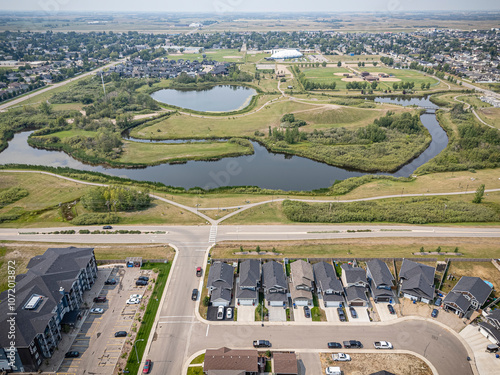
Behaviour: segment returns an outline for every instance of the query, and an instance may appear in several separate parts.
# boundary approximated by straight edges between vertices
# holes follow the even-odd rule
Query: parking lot
[[[115,337],[115,331],[125,331],[130,334],[136,313],[140,305],[136,304],[127,305],[126,302],[132,294],[145,294],[147,286],[136,287],[135,282],[140,275],[148,275],[151,271],[142,271],[138,268],[113,268],[109,277],[117,281],[116,285],[103,285],[104,280],[99,280],[101,285],[94,285],[96,292],[90,297],[105,296],[107,300],[103,303],[90,303],[87,308],[97,307],[105,309],[102,314],[89,313],[84,321],[71,346],[67,351],[78,351],[80,354],[78,358],[65,358],[58,371],[60,373],[75,374],[109,374],[113,372],[127,337]]]

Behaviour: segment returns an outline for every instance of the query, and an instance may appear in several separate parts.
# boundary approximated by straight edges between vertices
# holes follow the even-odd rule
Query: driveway
[[[389,303],[384,303],[380,302],[374,304],[376,310],[380,318],[380,321],[389,321],[397,319],[398,317],[397,313],[399,309],[399,306],[395,305],[393,305],[394,308],[396,312],[396,314],[390,314],[388,308]]]
[[[286,311],[283,307],[279,307],[267,306],[269,313],[269,321],[272,322],[286,322]]]
[[[322,374],[321,362],[318,353],[314,353],[298,352],[298,366],[300,375],[317,375]]]
[[[467,342],[474,353],[474,355],[478,371],[482,375],[489,375],[498,374],[499,364],[499,359],[496,358],[494,353],[489,353],[485,350],[487,345],[492,343],[483,335],[479,332],[477,326],[469,325],[460,332],[460,334]]]
[[[297,322],[305,323],[312,322],[312,318],[306,318],[304,312],[304,308],[303,306],[299,306],[295,309],[293,309],[293,311],[294,321]]]
[[[335,307],[324,307],[323,309],[325,312],[327,321],[330,322],[340,322],[340,320],[337,313],[337,308]]]
[[[241,305],[237,307],[237,321],[240,322],[254,322],[255,320],[255,306],[241,306]]]
[[[349,315],[349,322],[358,323],[365,323],[370,322],[370,319],[368,313],[368,307],[354,307],[358,317],[356,318],[352,318],[351,314],[350,316],[350,311],[346,311]]]

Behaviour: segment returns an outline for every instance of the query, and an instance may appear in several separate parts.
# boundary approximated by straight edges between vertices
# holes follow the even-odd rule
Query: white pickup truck
[[[375,349],[393,349],[393,345],[389,342],[385,341],[377,341],[379,342],[374,342],[374,345]]]
[[[332,357],[333,361],[351,361],[351,359],[350,355],[343,353],[335,353],[331,355],[333,356]]]

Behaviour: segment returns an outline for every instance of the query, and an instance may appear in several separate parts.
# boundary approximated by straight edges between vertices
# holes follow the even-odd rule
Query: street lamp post
[[[136,345],[136,343],[140,341],[144,341],[144,339],[139,339],[135,341],[133,346],[134,346],[135,351],[136,355],[137,362],[139,365],[139,361]]]

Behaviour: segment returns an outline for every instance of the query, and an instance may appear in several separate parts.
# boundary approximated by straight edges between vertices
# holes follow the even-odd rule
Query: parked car
[[[107,300],[105,296],[100,296],[96,297],[92,300],[97,303],[102,303],[107,301],[105,300]]]
[[[141,300],[137,298],[131,298],[126,301],[126,304],[130,305],[133,304],[140,304]]]
[[[92,308],[91,310],[90,308],[90,313],[93,314],[103,314],[104,310],[105,309],[99,308]]]
[[[357,318],[357,314],[355,309],[353,307],[349,307],[349,310],[352,318]]]
[[[131,296],[130,294],[130,299],[137,299],[141,300],[143,296],[144,295],[138,294],[132,294]]]
[[[232,308],[230,307],[228,307],[226,311],[226,319],[232,319]]]
[[[388,306],[389,313],[393,315],[397,313],[396,312],[394,308],[391,304],[386,305]]]
[[[65,354],[65,358],[75,358],[79,357],[79,352],[77,351],[70,351]]]
[[[363,346],[361,342],[356,340],[348,340],[350,341],[345,341],[343,342],[344,348],[362,348]]]
[[[441,306],[442,300],[442,298],[437,298],[434,304],[436,306]]]
[[[136,282],[136,286],[144,286],[148,285],[148,282],[143,280],[137,280]]]
[[[271,343],[269,341],[265,340],[256,340],[254,341],[253,342],[253,346],[256,348],[260,348],[267,347],[267,348],[271,347]]]
[[[222,320],[224,317],[224,306],[219,306],[218,309],[217,314],[217,318],[218,320]]]
[[[151,362],[152,364],[151,360],[147,359],[145,362],[145,364],[143,370],[143,374],[148,374],[150,372],[151,368]]]
[[[127,332],[125,331],[117,331],[114,336],[117,337],[125,337],[127,336]]]
[[[374,342],[374,345],[375,349],[393,349],[393,345],[389,342],[385,341],[377,341],[379,342]]]
[[[193,301],[196,301],[198,297],[198,289],[193,289],[192,293],[191,298]]]
[[[304,313],[306,318],[310,318],[311,317],[311,313],[309,308],[308,306],[304,306]]]
[[[338,349],[342,348],[342,345],[340,343],[336,342],[328,342],[327,346],[328,346],[329,349]]]
[[[339,307],[338,306],[337,311],[340,321],[345,322],[346,320],[346,318],[343,308]]]
[[[498,345],[496,344],[489,344],[488,346],[487,344],[486,350],[487,352],[494,353],[498,352],[500,349]]]
[[[140,280],[148,282],[149,281],[149,277],[145,276],[141,276],[137,279]]]
[[[332,354],[332,360],[335,361],[351,361],[351,359],[350,355],[343,353],[336,353]]]
[[[104,284],[107,285],[114,285],[118,282],[114,279],[109,279],[107,280],[106,280]]]
[[[432,314],[431,312],[431,317],[434,318],[436,318],[438,315],[439,311],[437,309],[433,309]]]
[[[340,367],[335,367],[329,366],[331,367],[327,367],[325,371],[326,375],[341,375],[342,373]]]
[[[196,270],[196,275],[197,277],[201,277],[202,275],[202,269],[201,267],[197,267]]]
[[[110,225],[106,225],[101,229],[107,230],[112,229],[112,226]]]

